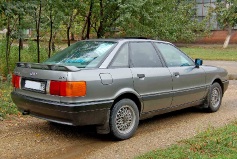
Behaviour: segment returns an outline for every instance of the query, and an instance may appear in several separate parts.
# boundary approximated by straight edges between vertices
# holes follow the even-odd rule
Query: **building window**
[[[215,7],[215,2],[216,4],[217,0],[195,0],[196,4],[196,16],[197,18],[200,22],[207,16],[209,8],[211,7]],[[207,25],[209,25],[211,28],[211,30],[221,30],[221,29],[218,24],[217,19],[217,18],[216,14],[213,13]],[[234,29],[237,29],[237,26],[235,26]]]
[[[211,7],[215,7],[216,0],[195,0],[196,4],[196,10],[197,8],[196,14],[197,18],[200,22],[207,16],[209,8]],[[220,26],[219,28],[218,23],[216,18],[216,14],[212,14],[212,16],[209,21],[207,25],[209,25],[211,28],[211,30],[220,30]]]

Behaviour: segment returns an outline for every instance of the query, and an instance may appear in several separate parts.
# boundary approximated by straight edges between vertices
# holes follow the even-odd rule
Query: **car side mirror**
[[[203,60],[201,59],[195,59],[195,64],[196,68],[200,68],[198,67],[201,66],[203,64]]]

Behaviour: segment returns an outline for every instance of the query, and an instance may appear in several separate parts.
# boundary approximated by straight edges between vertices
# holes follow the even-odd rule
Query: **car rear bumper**
[[[20,111],[25,114],[26,114],[50,121],[69,125],[102,125],[108,121],[109,119],[110,109],[113,103],[113,100],[107,101],[92,102],[84,103],[75,103],[77,104],[55,102],[42,100],[33,98],[19,94],[15,92],[12,92],[11,95],[13,101],[17,106]]]

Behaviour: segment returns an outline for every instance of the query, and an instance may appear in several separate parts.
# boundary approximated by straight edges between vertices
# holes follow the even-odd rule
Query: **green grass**
[[[207,159],[211,158],[216,159],[237,158],[237,121],[236,123],[230,124],[222,128],[217,129],[213,129],[211,128],[199,134],[193,138],[186,140],[182,141],[179,143],[165,149],[159,149],[155,151],[150,152],[144,155],[137,157],[137,159],[164,159],[162,158],[169,159]]]
[[[217,47],[210,47],[212,46],[207,47],[199,46],[201,47],[195,46],[193,47],[181,47],[181,50],[190,56],[194,59],[196,58],[200,58],[204,60],[218,60],[233,61],[237,60],[237,47],[231,47],[224,49],[219,46]]]
[[[12,90],[12,88],[11,83],[7,82],[4,82],[0,80],[0,100],[1,98],[0,107],[0,118],[2,119],[6,117],[8,115],[13,114],[17,114],[18,112],[18,111],[15,105],[12,101],[10,94]]]

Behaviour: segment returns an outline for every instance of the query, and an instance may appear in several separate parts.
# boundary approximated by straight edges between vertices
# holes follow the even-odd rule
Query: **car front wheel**
[[[207,99],[208,109],[209,112],[216,112],[220,107],[222,100],[222,89],[219,83],[213,83],[211,86],[210,91],[209,91]]]
[[[135,132],[138,126],[139,120],[139,112],[137,106],[132,100],[128,99],[122,99],[115,104],[111,112],[110,123],[111,132],[115,138],[122,140],[130,138]]]

